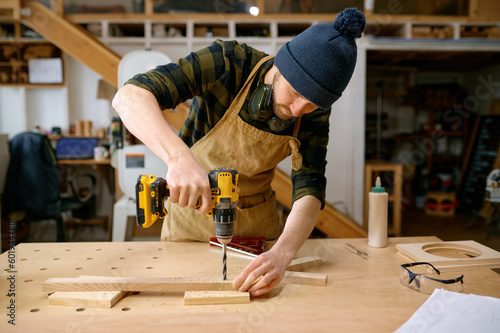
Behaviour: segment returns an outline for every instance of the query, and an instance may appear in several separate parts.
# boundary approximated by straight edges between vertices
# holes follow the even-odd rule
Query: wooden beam
[[[306,14],[300,13],[266,13],[255,16],[243,13],[173,13],[156,13],[152,14],[134,13],[75,13],[65,15],[66,18],[72,21],[88,22],[89,21],[112,20],[132,20],[137,21],[150,20],[187,21],[185,20],[204,21],[232,20],[240,22],[257,22],[277,20],[283,22],[309,22],[313,21],[322,22],[333,22],[336,17],[337,13],[310,13]],[[440,23],[491,21],[496,23],[495,19],[488,17],[472,17],[465,15],[461,16],[449,15],[397,15],[373,14],[365,13],[367,24],[391,24],[411,22]]]
[[[128,293],[124,291],[112,291],[108,292],[56,292],[48,296],[48,304],[53,305],[75,306],[80,307],[106,308],[110,308],[124,296]]]
[[[259,15],[261,15],[265,14],[265,0],[257,0],[256,3],[257,8],[258,6],[259,11]]]
[[[145,278],[115,277],[86,276],[75,278],[48,278],[42,285],[42,291],[47,292],[65,291],[63,292],[75,291],[79,292],[84,291],[190,291],[194,290],[205,291],[223,291],[234,290],[230,281],[215,281],[205,278]]]
[[[85,30],[79,26],[57,15],[41,3],[32,1],[22,1],[22,7],[29,9],[30,14],[26,16],[22,16],[23,23],[28,26],[65,52],[83,64],[87,66],[102,76],[102,78],[115,87],[117,87],[117,79],[118,67],[121,57],[115,53]]]
[[[286,271],[284,276],[282,282],[286,283],[299,284],[311,285],[318,286],[326,286],[327,282],[328,275],[320,273],[301,272],[291,271]]]
[[[250,296],[249,292],[229,291],[186,291],[184,295],[184,305],[207,305],[230,304],[244,304],[250,302]]]
[[[292,261],[287,268],[287,271],[302,271],[322,264],[322,258],[320,257],[314,256],[310,256],[308,257],[300,258],[292,260]]]
[[[154,1],[152,0],[145,0],[144,2],[144,6],[145,14],[149,15],[154,14]]]

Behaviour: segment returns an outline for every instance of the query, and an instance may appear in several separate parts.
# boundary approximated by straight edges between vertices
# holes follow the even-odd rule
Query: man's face
[[[286,120],[296,117],[300,117],[305,114],[310,113],[319,108],[318,107],[300,95],[277,70],[273,78],[273,108],[277,117]]]

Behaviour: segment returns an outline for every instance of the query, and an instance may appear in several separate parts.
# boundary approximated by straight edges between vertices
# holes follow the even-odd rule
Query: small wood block
[[[250,302],[250,296],[249,292],[229,291],[186,291],[184,295],[184,305],[203,305],[226,304],[244,304]]]
[[[294,259],[287,268],[287,271],[303,271],[308,269],[309,268],[322,264],[322,259],[321,257],[313,256],[309,256],[311,257],[306,257],[302,258]]]
[[[77,278],[48,278],[42,285],[42,291],[47,292],[65,291],[63,292],[75,291],[79,292],[86,291],[182,291],[201,290],[205,291],[210,290],[215,291],[230,290],[234,290],[230,281],[214,281],[204,278],[144,278],[122,277],[83,276],[82,276]]]
[[[328,274],[303,272],[287,271],[284,276],[282,281],[286,283],[301,284],[307,285],[322,286],[326,286],[327,282]]]
[[[110,308],[124,296],[128,293],[124,291],[111,291],[109,292],[56,292],[48,297],[48,304],[53,305],[58,305],[73,306],[82,307],[105,308]]]

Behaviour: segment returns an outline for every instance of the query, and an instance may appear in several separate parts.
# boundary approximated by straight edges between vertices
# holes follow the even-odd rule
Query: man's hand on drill
[[[259,296],[267,292],[275,287],[279,284],[283,277],[287,267],[291,260],[289,260],[285,254],[273,248],[273,249],[260,255],[251,262],[233,282],[233,287],[240,291],[249,291],[252,297]]]
[[[176,203],[181,207],[195,208],[198,201],[201,196],[201,206],[197,208],[197,212],[203,215],[207,213],[211,205],[211,194],[208,176],[204,169],[199,165],[194,156],[188,156],[181,158],[176,158],[174,162],[169,163],[166,178],[170,193],[170,199],[172,203]]]

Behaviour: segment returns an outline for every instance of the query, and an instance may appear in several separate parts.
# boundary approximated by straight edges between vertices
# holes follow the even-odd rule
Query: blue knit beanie
[[[322,109],[328,109],[339,98],[349,82],[354,70],[357,56],[357,49],[355,39],[361,37],[366,25],[365,17],[362,12],[355,8],[348,8],[340,12],[333,23],[319,23],[309,28],[281,47],[275,58],[275,63],[278,69],[283,76],[299,94]]]

